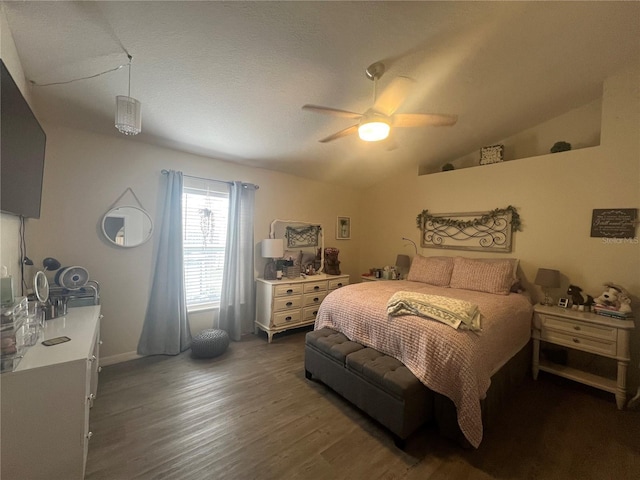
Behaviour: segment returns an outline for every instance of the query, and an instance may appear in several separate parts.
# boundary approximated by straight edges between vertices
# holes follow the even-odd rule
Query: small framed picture
[[[500,144],[496,145],[488,146],[481,148],[480,165],[484,165],[502,162],[504,158],[504,145]]]
[[[336,235],[336,239],[340,240],[349,239],[351,238],[351,228],[350,217],[345,217],[339,216],[337,218]]]
[[[569,304],[569,302],[568,298],[559,298],[558,302],[558,306],[562,308],[568,308]]]

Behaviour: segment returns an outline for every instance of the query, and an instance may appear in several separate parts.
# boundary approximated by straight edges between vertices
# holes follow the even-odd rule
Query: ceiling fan
[[[367,141],[378,141],[386,139],[389,135],[391,128],[398,128],[428,126],[453,126],[457,121],[457,115],[441,114],[394,114],[404,101],[415,81],[406,76],[399,76],[394,79],[380,96],[376,97],[377,80],[382,76],[385,71],[384,63],[376,62],[369,66],[365,71],[368,78],[374,82],[374,102],[372,107],[362,114],[354,112],[315,105],[306,104],[302,108],[313,112],[358,120],[358,123],[318,141],[326,143],[358,132],[360,139]]]

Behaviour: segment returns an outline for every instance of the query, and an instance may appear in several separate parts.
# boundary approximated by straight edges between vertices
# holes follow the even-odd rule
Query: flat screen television
[[[1,102],[0,108],[0,211],[29,218],[40,218],[42,187],[44,168],[46,136],[42,128],[6,67],[0,59],[1,76],[0,91]]]

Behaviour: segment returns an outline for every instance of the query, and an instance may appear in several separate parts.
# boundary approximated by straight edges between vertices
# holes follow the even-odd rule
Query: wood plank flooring
[[[187,480],[213,479],[488,479],[640,479],[640,411],[617,411],[613,395],[542,373],[538,381],[527,379],[504,410],[501,421],[485,430],[484,441],[478,450],[466,450],[440,437],[432,427],[426,427],[410,438],[405,452],[395,448],[390,433],[320,383],[305,380],[303,366],[304,330],[275,336],[271,345],[264,336],[249,335],[241,342],[232,342],[228,352],[212,360],[191,359],[189,351],[175,357],[149,357],[106,367],[101,372],[98,395],[91,413],[90,428],[94,435],[90,442],[86,480],[172,479]]]

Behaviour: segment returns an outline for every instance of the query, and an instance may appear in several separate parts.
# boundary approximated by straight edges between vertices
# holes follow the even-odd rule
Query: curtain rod
[[[182,176],[206,181],[210,181],[222,183],[230,185],[233,185],[234,182],[202,177],[184,174]],[[244,182],[242,183],[244,187],[253,186],[256,190],[259,189],[259,186],[254,184]],[[164,169],[160,171],[164,175],[168,175],[169,171],[165,169]]]

